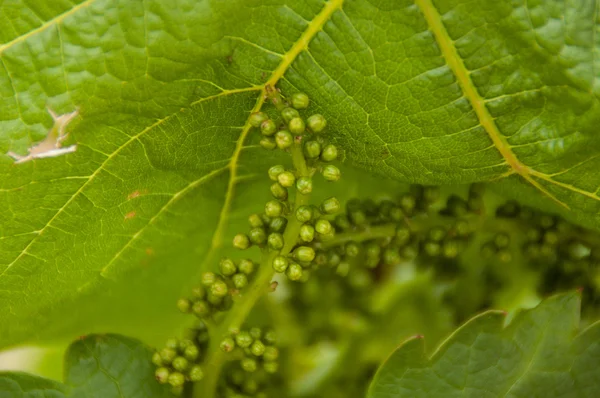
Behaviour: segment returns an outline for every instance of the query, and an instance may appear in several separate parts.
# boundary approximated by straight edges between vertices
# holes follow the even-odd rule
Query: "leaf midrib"
[[[175,197],[182,193],[189,191],[191,186],[196,187],[208,177],[227,169],[231,170],[226,195],[208,253],[200,269],[212,260],[217,250],[221,247],[225,230],[226,221],[230,212],[237,180],[239,158],[245,141],[251,129],[247,118],[230,161],[226,167],[213,171],[190,184],[173,196],[147,224],[142,227],[115,255],[110,262],[101,269],[100,275],[106,278],[111,265],[135,239],[137,239],[150,224],[175,201]],[[265,84],[239,89],[227,90],[212,96],[196,101],[192,105],[226,95],[250,91],[261,91],[257,101],[250,114],[260,110],[265,101],[266,87],[275,85],[283,76],[300,53],[306,49],[311,41],[329,19],[334,12],[342,7],[344,0],[330,0],[308,25],[305,31],[300,35],[298,39],[283,56],[281,62],[271,75]],[[157,121],[132,137],[122,145],[117,148],[90,176],[88,180],[75,192],[44,226],[13,261],[0,273],[1,278],[24,254],[30,254],[26,252],[51,224],[84,189],[114,156],[130,143],[135,141],[144,134],[173,117],[176,113]],[[70,12],[62,14],[62,19],[71,14],[74,9]],[[85,4],[89,3],[94,0],[87,0]],[[81,3],[77,8],[83,8]]]
[[[596,200],[600,200],[597,195],[582,190],[569,184],[562,183],[541,172],[534,170],[520,161],[512,150],[510,145],[498,128],[483,99],[479,94],[476,87],[471,79],[469,71],[460,55],[442,20],[441,16],[431,0],[415,0],[436,40],[442,55],[458,82],[464,95],[469,101],[481,125],[487,133],[493,144],[505,160],[510,169],[503,177],[513,174],[518,174],[546,196],[561,206],[569,209],[568,205],[559,199],[533,178],[536,177],[553,184]]]

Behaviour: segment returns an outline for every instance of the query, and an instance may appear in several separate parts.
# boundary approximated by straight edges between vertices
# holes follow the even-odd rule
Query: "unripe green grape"
[[[398,245],[399,246],[403,246],[409,243],[409,242],[411,238],[411,233],[409,228],[405,226],[399,226],[396,230],[394,238],[394,243]]]
[[[204,374],[201,367],[198,365],[193,365],[189,372],[189,377],[190,381],[194,382],[198,382],[204,378]]]
[[[215,273],[211,272],[206,272],[202,274],[202,277],[201,282],[204,286],[208,287],[212,285],[217,279],[217,277]]]
[[[401,250],[401,255],[404,259],[411,260],[417,257],[418,253],[417,249],[412,245],[404,246]]]
[[[264,223],[260,215],[258,214],[253,214],[249,216],[248,220],[251,228],[262,227],[264,226]]]
[[[269,201],[265,204],[265,214],[270,217],[280,217],[283,211],[283,206],[280,201],[273,200]]]
[[[364,266],[367,268],[374,268],[378,266],[380,261],[380,258],[378,257],[366,257],[364,261]]]
[[[285,272],[288,267],[289,262],[288,261],[286,257],[282,256],[278,256],[273,259],[273,261],[272,266],[275,271],[279,273],[281,273]]]
[[[325,214],[333,214],[339,212],[341,208],[341,205],[339,201],[336,197],[331,197],[327,199],[326,199],[322,202],[320,207],[321,211]]]
[[[186,338],[182,339],[181,338],[178,342],[178,349],[180,352],[184,352],[187,347],[191,346],[195,346],[195,344],[192,339]]]
[[[292,106],[296,109],[306,109],[309,105],[310,101],[308,96],[306,94],[302,93],[294,93],[291,98],[291,102]]]
[[[307,159],[314,159],[319,157],[321,153],[321,146],[318,142],[313,140],[310,140],[305,142],[304,147],[304,153]]]
[[[296,183],[296,187],[299,193],[304,194],[304,195],[308,194],[312,192],[313,186],[312,179],[309,177],[304,177],[304,176],[297,179]]]
[[[260,141],[259,143],[261,147],[268,150],[272,150],[276,148],[277,147],[276,142],[272,137],[263,137]]]
[[[266,372],[272,374],[277,372],[279,368],[279,366],[278,362],[272,361],[268,361],[270,362],[264,362],[263,364],[263,368],[265,371]]]
[[[252,327],[249,331],[249,335],[250,334],[252,338],[256,340],[261,338],[262,336],[262,331],[260,328],[256,327]]]
[[[253,379],[249,378],[245,379],[242,385],[242,391],[246,394],[250,396],[254,396],[258,390],[259,386],[257,381]]]
[[[161,356],[159,352],[154,352],[152,358],[152,362],[155,366],[159,367],[163,365],[163,362]]]
[[[314,238],[315,234],[315,229],[312,225],[308,224],[303,224],[300,228],[299,235],[301,240],[305,242],[312,242]]]
[[[428,233],[428,238],[430,241],[437,242],[441,242],[444,238],[446,235],[446,230],[442,227],[437,226],[430,229]]]
[[[265,113],[261,112],[257,112],[250,115],[249,120],[250,125],[256,128],[260,127],[263,122],[267,120],[268,120],[268,117]]]
[[[302,135],[305,131],[306,126],[304,121],[301,117],[296,117],[289,121],[288,126],[290,132],[295,135]]]
[[[190,345],[185,348],[183,353],[185,358],[186,358],[191,361],[195,361],[199,357],[200,351],[198,347],[196,345],[192,344],[193,345]]]
[[[267,344],[272,345],[276,344],[277,340],[277,336],[275,331],[273,329],[269,329],[265,331],[264,336],[264,340]]]
[[[360,245],[355,242],[350,242],[346,244],[345,248],[346,256],[353,258],[357,257],[360,253]]]
[[[285,122],[288,123],[293,119],[301,116],[300,115],[299,113],[296,109],[287,107],[288,108],[284,108],[281,112],[281,115]]]
[[[248,285],[248,279],[246,275],[242,273],[238,273],[234,275],[233,274],[232,279],[233,283],[236,289],[242,289]]]
[[[350,268],[350,264],[346,261],[342,261],[337,265],[336,270],[336,274],[340,276],[345,277],[348,275]]]
[[[244,348],[249,348],[253,341],[253,339],[250,334],[246,331],[242,331],[236,335],[235,338],[235,342],[239,347]]]
[[[209,293],[206,300],[208,300],[206,301],[214,306],[218,306],[221,305],[223,301],[223,297],[221,296],[215,295],[211,293]]]
[[[460,252],[460,245],[458,241],[453,239],[450,239],[443,242],[442,247],[443,256],[447,258],[453,258],[457,257]]]
[[[313,212],[311,207],[307,205],[302,205],[296,210],[295,215],[297,220],[302,223],[307,222],[311,220],[313,216]]]
[[[194,303],[192,307],[192,312],[197,316],[202,318],[207,316],[211,313],[211,309],[209,305],[206,301],[202,300]]]
[[[177,302],[177,306],[179,310],[183,313],[187,313],[189,312],[191,308],[191,304],[190,300],[184,298],[180,298]]]
[[[400,197],[400,203],[399,201],[400,206],[406,213],[411,214],[416,206],[416,198],[412,195],[408,193],[404,194]]]
[[[280,185],[286,188],[288,188],[294,186],[296,178],[295,177],[293,173],[288,171],[287,171],[280,173],[278,176],[278,181]]]
[[[495,236],[494,241],[496,247],[500,249],[508,247],[510,243],[510,237],[505,233],[499,233]]]
[[[238,234],[234,237],[233,242],[233,246],[238,249],[243,250],[247,249],[251,246],[249,237],[245,234]]]
[[[440,256],[441,252],[441,247],[440,243],[432,241],[428,241],[424,244],[423,248],[426,254],[432,257]]]
[[[244,371],[249,372],[255,372],[257,369],[257,364],[258,366],[256,359],[250,357],[246,357],[241,360],[241,366]]]
[[[210,294],[217,297],[225,297],[228,293],[228,287],[226,283],[221,280],[217,280],[212,284],[210,288]]]
[[[549,245],[556,245],[559,241],[559,237],[556,231],[550,230],[549,230],[543,234],[543,242]]]
[[[343,231],[346,230],[350,229],[352,225],[351,224],[347,216],[342,214],[337,216],[336,215],[334,222],[337,228]]]
[[[341,173],[339,169],[336,166],[332,165],[325,165],[322,170],[322,174],[324,178],[328,181],[334,182],[339,180],[341,177]]]
[[[268,237],[268,246],[273,250],[280,250],[284,245],[284,239],[282,234],[280,233],[270,233]]]
[[[520,209],[519,216],[522,220],[527,221],[531,220],[534,216],[534,210],[526,206],[524,206]]]
[[[249,259],[242,259],[239,264],[238,267],[239,271],[244,274],[249,275],[254,271],[255,265],[253,261]]]
[[[275,165],[271,167],[270,167],[268,171],[269,178],[274,181],[277,181],[277,176],[285,171],[285,169],[283,165]]]
[[[278,359],[279,355],[279,350],[275,347],[271,346],[267,346],[264,351],[263,355],[263,359],[266,361],[274,361]]]
[[[232,337],[225,337],[221,342],[219,346],[222,351],[226,353],[228,353],[234,350],[236,344]]]
[[[179,340],[176,338],[170,338],[166,341],[165,346],[165,347],[170,349],[177,350],[179,346]]]
[[[175,349],[166,347],[162,349],[161,348],[160,354],[161,360],[162,358],[162,363],[166,365],[171,363],[175,358],[177,356],[177,352]]]
[[[542,228],[544,229],[548,229],[554,226],[556,221],[555,218],[549,215],[542,215],[539,219],[539,223]]]
[[[206,291],[203,286],[194,286],[196,287],[192,288],[192,294],[193,298],[198,299],[203,299],[206,295]]]
[[[327,144],[322,150],[320,157],[322,161],[329,162],[336,160],[338,156],[338,150],[336,146],[332,144]]]
[[[334,251],[329,251],[328,255],[328,259],[327,264],[331,267],[336,267],[341,262],[341,258],[339,254]]]
[[[272,194],[275,198],[283,201],[287,200],[288,196],[288,192],[287,189],[277,182],[272,185],[271,185],[270,189]]]
[[[319,133],[323,131],[327,125],[327,121],[326,120],[322,115],[318,114],[313,114],[315,115],[312,115],[308,118],[306,123],[308,127],[311,131],[315,133]]]
[[[180,386],[171,386],[170,391],[171,395],[176,396],[181,396],[184,390],[184,386],[182,385]]]
[[[243,370],[239,369],[233,369],[229,372],[228,373],[228,377],[231,383],[236,386],[241,386],[244,381],[246,378],[246,374]]]
[[[468,209],[472,212],[478,212],[482,210],[484,206],[483,198],[481,196],[477,195],[469,195],[468,199],[467,200],[467,205]]]
[[[512,259],[512,254],[509,250],[503,249],[502,249],[498,251],[497,256],[500,261],[506,263],[510,262]]]
[[[535,227],[532,227],[526,232],[526,236],[529,241],[538,241],[541,239],[542,235],[542,231],[539,229]]]
[[[381,253],[381,247],[377,244],[373,242],[372,242],[365,244],[365,252],[367,257],[370,258],[375,258],[379,259],[379,257]]]
[[[201,331],[203,332],[198,333],[198,334],[196,337],[197,342],[201,344],[203,344],[207,343],[210,337],[208,331],[206,330]]]
[[[289,279],[293,281],[297,281],[301,279],[302,278],[303,270],[301,266],[299,264],[295,263],[290,263],[286,271],[286,274]]]
[[[386,248],[383,253],[382,260],[385,264],[390,265],[394,265],[398,264],[402,262],[402,258],[401,258],[398,250],[396,249],[390,248]]]
[[[168,379],[168,383],[172,386],[174,387],[178,387],[183,385],[185,381],[185,377],[182,373],[178,372],[174,372],[169,375]]]
[[[283,150],[288,148],[292,146],[294,141],[294,139],[292,135],[289,131],[285,130],[280,130],[282,131],[277,132],[275,136],[275,141],[278,148]]]
[[[467,237],[471,232],[471,228],[468,222],[464,220],[459,220],[455,223],[454,228],[455,231],[457,236],[462,237]]]
[[[170,374],[169,369],[165,367],[160,367],[156,369],[155,373],[155,377],[157,381],[161,384],[165,384],[168,382]]]
[[[332,233],[333,232],[333,228],[331,224],[328,220],[323,219],[319,219],[315,224],[315,229],[319,234],[323,235],[327,235]]]
[[[262,228],[254,228],[252,229],[251,229],[248,236],[250,241],[255,244],[259,245],[264,243],[266,240],[266,233],[264,229]]]
[[[268,120],[263,121],[260,126],[261,130],[261,133],[266,136],[270,136],[274,134],[277,130],[277,126],[275,122],[270,119],[266,119]]]
[[[227,258],[223,258],[220,262],[219,267],[220,265],[220,272],[225,276],[230,276],[236,273],[237,272],[237,268],[233,261],[231,259]]]
[[[265,346],[263,342],[259,340],[255,340],[252,344],[250,348],[250,350],[253,355],[258,357],[263,355],[265,351]]]
[[[313,248],[308,246],[298,246],[294,251],[294,257],[297,261],[306,262],[311,262],[314,258],[316,254]]]
[[[178,356],[173,360],[172,365],[173,368],[178,371],[181,372],[185,371],[188,367],[189,363],[187,359],[181,356]]]
[[[269,225],[271,232],[282,232],[284,231],[287,224],[287,219],[284,217],[277,217],[273,219],[272,219]]]
[[[328,261],[328,257],[326,253],[322,251],[318,251],[316,254],[315,258],[313,261],[314,264],[320,267],[327,265]]]
[[[390,210],[389,216],[392,221],[399,222],[404,219],[404,213],[400,207],[398,206],[393,206]]]

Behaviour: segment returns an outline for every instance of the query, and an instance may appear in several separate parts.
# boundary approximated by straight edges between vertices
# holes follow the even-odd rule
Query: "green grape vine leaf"
[[[173,397],[168,388],[154,381],[154,367],[151,362],[152,353],[144,344],[132,338],[110,334],[86,336],[71,344],[65,355],[64,383],[20,372],[0,372],[0,398],[66,398],[70,397],[105,398],[119,397],[160,398]]]
[[[600,323],[595,323],[578,334],[580,297],[577,293],[558,295],[545,300],[536,307],[518,314],[509,324],[505,326],[505,313],[498,311],[489,311],[473,318],[467,322],[446,339],[429,358],[425,354],[423,337],[419,336],[406,341],[382,364],[370,386],[368,398],[428,397],[596,397],[600,392]]]
[[[170,314],[172,301],[199,270],[210,267],[247,214],[260,208],[264,195],[258,180],[276,155],[265,156],[247,122],[250,113],[263,107],[265,87],[276,84],[285,93],[304,91],[312,98],[311,110],[327,116],[331,138],[343,149],[348,164],[404,182],[443,184],[496,181],[498,189],[538,207],[547,206],[591,227],[600,227],[599,178],[600,158],[598,60],[598,8],[591,1],[577,0],[567,6],[557,0],[542,3],[450,0],[318,0],[286,1],[236,0],[219,2],[180,0],[175,7],[167,0],[121,2],[117,0],[19,1],[0,5],[0,234],[0,347],[40,338],[69,338],[84,332],[112,330],[157,341],[180,319]],[[144,326],[160,315],[161,327],[147,332]],[[58,120],[64,121],[64,138]]]

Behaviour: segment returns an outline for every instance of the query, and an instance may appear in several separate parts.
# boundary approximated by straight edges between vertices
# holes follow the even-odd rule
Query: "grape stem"
[[[215,332],[211,334],[211,339],[205,362],[205,379],[195,385],[194,392],[194,398],[203,398],[216,396],[216,389],[222,367],[231,357],[220,349],[220,342],[222,338],[229,336],[232,330],[240,328],[259,299],[266,293],[270,291],[270,282],[274,275],[272,264],[273,259],[278,255],[288,256],[296,245],[302,223],[293,216],[291,216],[284,232],[284,246],[280,252],[269,252],[266,248],[262,253],[260,266],[255,277],[236,300],[233,305],[217,325]],[[294,144],[290,149],[293,165],[299,176],[311,176],[303,154],[301,140],[298,136]],[[309,203],[310,194],[302,194],[296,190],[294,209]],[[274,94],[280,98],[279,93]]]
[[[349,242],[361,242],[380,238],[393,237],[397,227],[397,223],[389,223],[367,228],[357,231],[350,231],[341,233],[337,233],[334,237],[316,244],[315,247],[321,249],[327,249],[339,246]]]

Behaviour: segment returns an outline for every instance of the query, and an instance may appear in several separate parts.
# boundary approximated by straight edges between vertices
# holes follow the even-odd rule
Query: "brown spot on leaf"
[[[135,211],[130,211],[132,212],[127,213],[124,218],[126,220],[133,219],[131,218],[135,217],[136,213]]]

